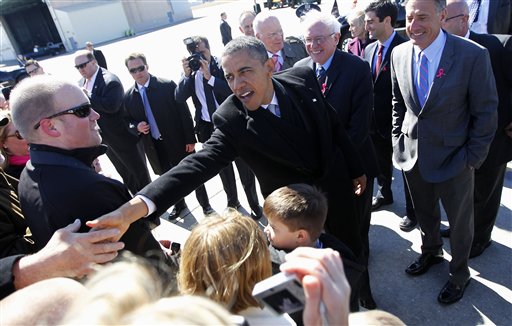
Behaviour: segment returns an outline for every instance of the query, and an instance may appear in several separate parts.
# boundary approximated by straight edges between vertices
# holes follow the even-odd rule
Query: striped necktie
[[[416,87],[417,91],[418,98],[420,102],[421,107],[423,107],[428,95],[429,90],[428,73],[428,61],[426,56],[423,51],[420,54],[420,65],[418,70],[417,83]]]
[[[282,66],[278,59],[279,59],[279,55],[277,54],[273,54],[272,57],[272,59],[274,63],[274,72],[278,72],[281,71]]]

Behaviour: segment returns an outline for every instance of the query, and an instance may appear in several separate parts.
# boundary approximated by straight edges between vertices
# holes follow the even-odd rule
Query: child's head
[[[265,199],[263,210],[269,222],[265,230],[270,243],[275,247],[281,249],[295,249],[296,247],[308,245],[317,240],[321,233],[326,219],[328,206],[326,198],[323,193],[314,187],[306,184],[294,184],[277,189]]]

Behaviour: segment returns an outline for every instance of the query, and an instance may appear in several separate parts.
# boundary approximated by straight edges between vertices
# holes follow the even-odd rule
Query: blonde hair
[[[195,296],[176,296],[178,297],[163,298],[153,303],[145,305],[129,314],[123,317],[119,324],[126,325],[220,325],[234,325],[231,318],[231,314],[224,308],[220,305],[207,298]]]
[[[237,313],[249,307],[260,307],[252,295],[252,290],[255,284],[271,275],[271,264],[268,247],[263,233],[252,219],[241,215],[237,211],[231,210],[220,216],[210,216],[193,229],[183,248],[178,276],[178,286],[182,294],[199,295],[204,295],[219,303],[223,304],[233,313]]]

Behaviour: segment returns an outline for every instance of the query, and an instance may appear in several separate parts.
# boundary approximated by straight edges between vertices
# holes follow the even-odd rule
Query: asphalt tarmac
[[[379,308],[394,314],[410,325],[512,325],[512,319],[512,164],[508,165],[500,210],[492,237],[493,243],[482,256],[470,260],[472,280],[460,302],[445,307],[437,302],[437,295],[448,278],[448,262],[450,258],[450,243],[445,239],[444,254],[445,262],[434,266],[426,274],[416,277],[408,276],[403,270],[419,255],[421,243],[420,231],[416,229],[408,233],[402,232],[397,225],[405,212],[405,203],[401,176],[396,169],[393,185],[394,203],[372,214],[370,233],[371,256],[369,264],[373,294]],[[183,39],[192,35],[204,35],[209,38],[213,55],[220,55],[222,46],[219,29],[220,13],[225,10],[235,38],[240,35],[237,25],[239,13],[252,8],[253,1],[216,1],[194,8],[192,20],[161,29],[95,46],[105,53],[109,69],[120,77],[126,90],[133,82],[124,64],[124,59],[129,53],[139,51],[147,55],[150,74],[171,79],[178,83],[181,71],[181,58],[187,55]],[[156,232],[158,236],[181,242],[185,240],[189,229],[204,217],[193,193],[186,198],[191,214],[170,223],[164,220]],[[45,70],[53,75],[75,81],[80,77],[74,66],[73,53],[40,61]],[[290,7],[272,11],[281,21],[285,35],[300,35],[300,27],[298,19]],[[226,207],[226,199],[219,177],[215,177],[206,184],[212,207],[219,213]],[[106,173],[115,178],[119,177],[105,156],[100,159]],[[249,207],[238,180],[239,199],[245,209]],[[333,1],[322,1],[321,9],[329,12]],[[263,219],[259,222],[263,225],[267,222]],[[188,106],[193,110],[191,101]]]

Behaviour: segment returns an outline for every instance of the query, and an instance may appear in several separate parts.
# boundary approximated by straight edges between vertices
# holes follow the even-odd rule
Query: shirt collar
[[[150,80],[152,78],[148,78],[148,79],[144,85],[140,85],[140,84],[136,82],[137,88],[140,91],[141,88],[143,87],[147,88],[149,86]]]
[[[382,44],[379,40],[378,42],[379,44],[384,46],[385,49],[389,49],[392,41],[396,34],[396,33],[394,30],[393,32],[389,38],[383,43]]]
[[[415,45],[413,46],[414,50],[414,54],[415,62],[418,62],[419,58],[419,53],[422,51],[426,57],[429,62],[430,63],[442,50],[444,46],[446,39],[446,33],[441,29],[439,34],[436,38],[426,49],[422,50],[419,47]]]
[[[274,105],[278,106],[278,102],[275,91],[274,91],[272,99],[270,103],[269,104],[261,105],[262,108],[267,109],[267,108],[270,104],[274,104]]]
[[[324,64],[320,65],[321,64],[317,64],[316,67],[317,70],[321,68],[319,67],[323,67],[326,72],[329,68],[332,62],[334,55],[335,52],[333,52],[333,53]]]

